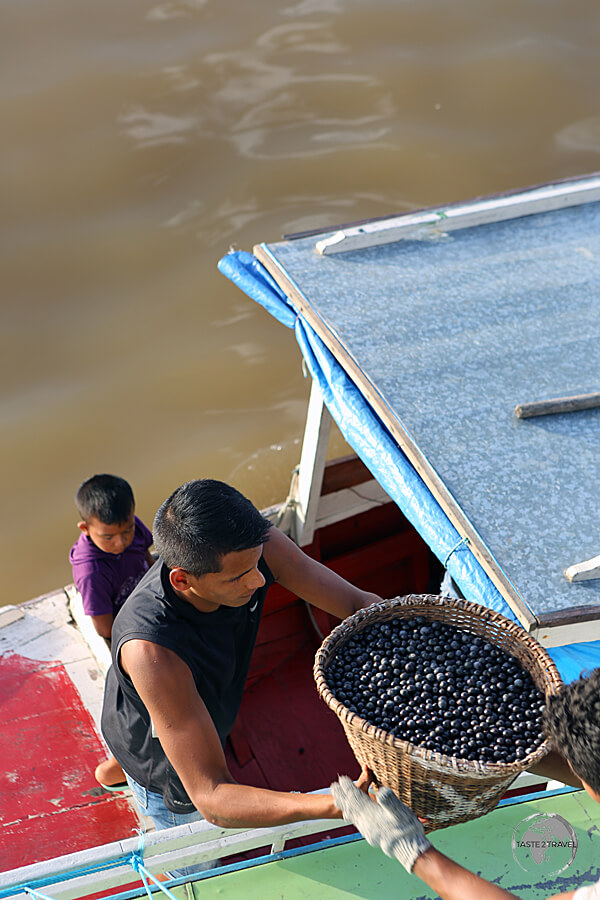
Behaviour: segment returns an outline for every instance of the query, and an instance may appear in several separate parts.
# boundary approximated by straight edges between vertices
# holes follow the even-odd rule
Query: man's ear
[[[89,531],[87,523],[85,521],[81,521],[77,523],[77,527],[87,536],[89,536]]]
[[[191,586],[189,580],[189,573],[181,567],[175,567],[169,570],[169,579],[173,588],[180,591],[186,591]]]

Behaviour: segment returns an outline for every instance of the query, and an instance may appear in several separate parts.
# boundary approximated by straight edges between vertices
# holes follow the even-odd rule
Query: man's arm
[[[221,827],[257,827],[290,823],[307,819],[341,818],[331,796],[279,792],[237,784],[229,772],[221,744],[210,715],[197,691],[191,672],[185,663],[172,651],[144,640],[131,640],[121,648],[121,662],[149,713],[164,752],[177,772],[194,806],[210,822]]]
[[[518,900],[515,895],[473,873],[432,847],[416,859],[412,872],[438,893],[443,900],[511,900]],[[574,892],[569,892],[552,896],[547,900],[571,900]]]
[[[308,556],[289,538],[277,529],[272,528],[263,549],[263,555],[276,581],[284,587],[311,604],[342,619],[361,609],[381,600],[378,595],[359,589],[325,566]]]
[[[473,873],[432,847],[418,857],[411,871],[439,894],[442,900],[519,900],[515,895]]]
[[[529,767],[528,771],[546,777],[550,780],[556,780],[575,787],[582,789],[583,785],[580,779],[571,769],[566,760],[555,751],[551,750],[542,760],[533,766]]]
[[[398,860],[408,872],[412,872],[439,894],[441,900],[520,900],[515,895],[475,874],[441,853],[432,846],[419,819],[388,787],[381,788],[378,793],[377,800],[371,799],[363,792],[359,791],[349,778],[343,776],[331,786],[333,795],[346,820],[354,824],[369,844],[380,849],[389,856]],[[548,900],[571,900],[573,893],[569,892],[548,898]],[[363,771],[363,778],[369,773]]]

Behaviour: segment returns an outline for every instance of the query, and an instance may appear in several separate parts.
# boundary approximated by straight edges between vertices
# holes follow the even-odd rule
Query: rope
[[[150,872],[145,867],[143,858],[145,845],[145,831],[140,830],[138,833],[140,837],[138,849],[132,853],[129,860],[131,865],[134,870],[141,878],[145,888],[148,897],[152,897],[152,893],[148,881],[149,878],[157,888],[158,887],[170,900],[178,900],[172,892]]]
[[[281,523],[287,511],[295,507],[296,503],[295,495],[299,472],[299,464],[293,470],[288,496],[282,505],[279,513],[274,523],[275,527],[278,527]]]
[[[443,562],[444,567],[446,567],[448,562],[450,558],[455,552],[459,550],[462,545],[468,546],[469,542],[468,537],[462,537],[457,543],[447,554]]]
[[[45,895],[28,887],[24,888],[25,893],[32,895],[33,897],[40,898],[40,900],[53,900],[46,895]]]
[[[145,832],[138,831],[140,840],[137,850],[128,855],[119,858],[110,862],[81,867],[61,876],[60,880],[66,881],[90,874],[94,874],[123,864],[129,863],[135,872],[140,875],[148,896],[152,896],[148,879],[168,897],[172,900],[179,900],[167,887],[148,871],[144,864],[143,856],[145,845]],[[35,880],[36,888],[29,885],[18,886],[0,891],[0,898],[12,895],[21,890],[37,900],[53,900],[36,889],[41,886],[55,884],[58,879],[50,877]]]
[[[140,855],[138,851],[131,854],[130,863],[135,872],[140,875],[148,896],[152,898],[152,893],[149,886],[148,879],[168,897],[172,900],[178,900],[172,892],[165,886],[164,882],[161,882],[147,870],[143,863],[143,859]]]
[[[115,867],[120,864],[128,862],[128,857],[124,856],[106,863],[100,863],[75,869],[67,873],[62,873],[59,878],[50,876],[43,878],[36,879],[31,883],[13,886],[0,890],[0,899],[11,896],[20,891],[28,892],[41,898],[43,896],[37,892],[37,888],[55,884],[58,880],[63,881],[68,881],[79,877],[104,871]]]

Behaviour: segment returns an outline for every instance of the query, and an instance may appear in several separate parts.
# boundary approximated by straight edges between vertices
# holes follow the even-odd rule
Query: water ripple
[[[560,147],[569,150],[578,150],[596,152],[600,151],[600,116],[592,116],[572,123],[557,132],[555,136],[555,142]]]
[[[147,147],[165,144],[182,143],[188,139],[191,132],[197,127],[197,120],[192,117],[175,116],[157,112],[153,113],[141,107],[137,107],[118,116],[118,121],[126,126],[123,131],[142,147]]]

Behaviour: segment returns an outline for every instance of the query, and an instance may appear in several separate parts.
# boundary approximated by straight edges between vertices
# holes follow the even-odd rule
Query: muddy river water
[[[205,475],[230,480],[260,506],[284,498],[298,456],[308,390],[293,337],[219,274],[215,264],[231,245],[246,249],[289,232],[338,224],[600,170],[600,10],[593,0],[260,0],[126,0],[4,0],[1,6],[0,55],[2,344],[0,389],[1,564],[0,604],[17,603],[71,580],[66,551],[77,535],[73,494],[80,481],[97,471],[115,472],[131,480],[140,513],[149,526],[158,504],[182,481]]]

